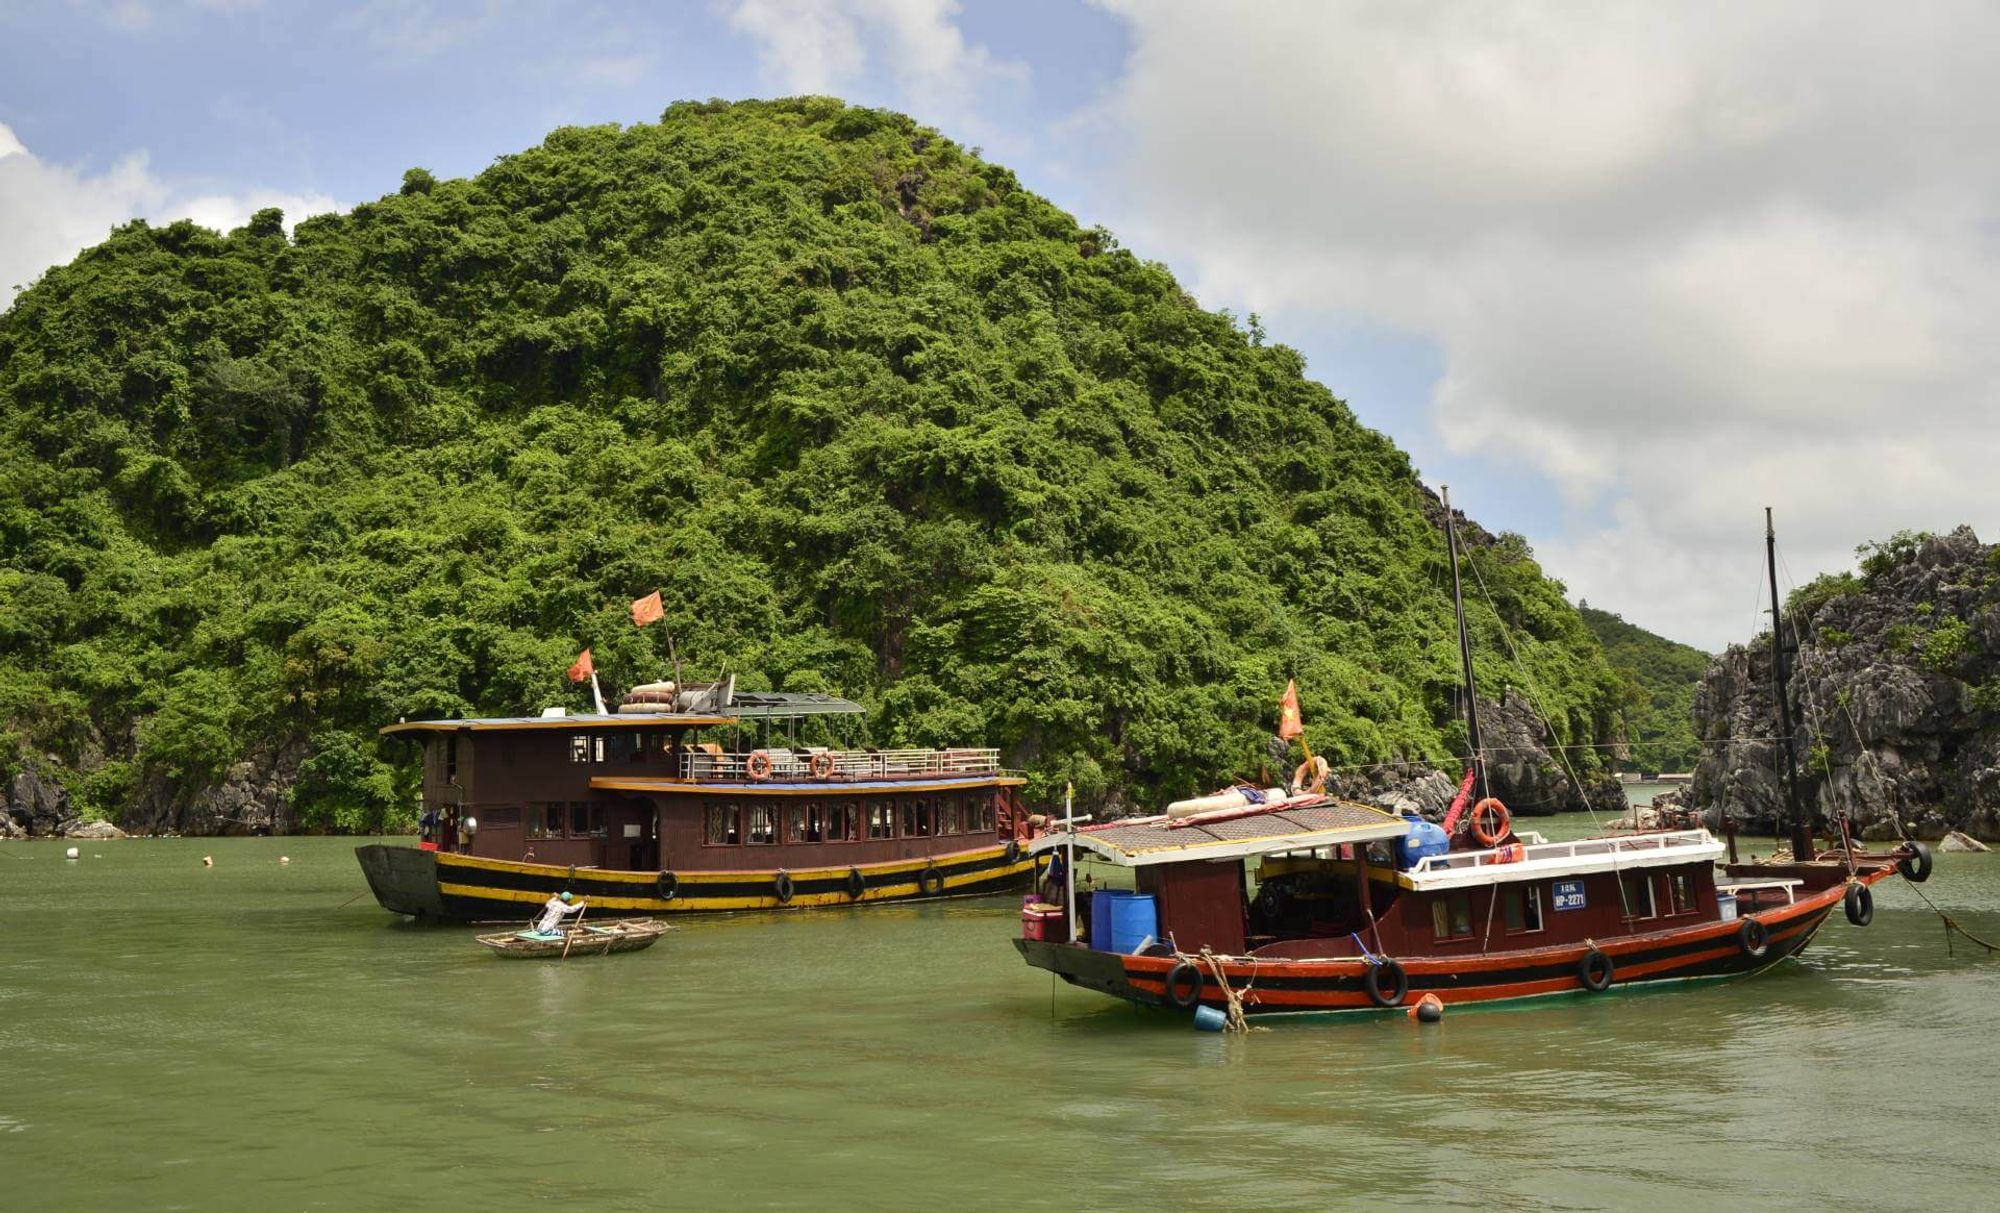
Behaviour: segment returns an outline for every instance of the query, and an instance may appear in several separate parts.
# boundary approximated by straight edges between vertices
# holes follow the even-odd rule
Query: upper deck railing
[[[1547,842],[1524,845],[1518,854],[1510,847],[1426,856],[1409,869],[1413,875],[1451,871],[1462,871],[1485,866],[1505,864],[1510,866],[1539,861],[1569,861],[1600,856],[1644,855],[1655,856],[1681,848],[1714,846],[1716,840],[1705,828],[1585,839],[1568,842]]]
[[[1002,773],[998,748],[851,750],[775,748],[758,752],[768,759],[771,770],[760,778],[777,782],[825,780],[847,782],[857,779]],[[680,754],[675,773],[679,778],[696,781],[747,781],[754,778],[750,764],[757,754],[713,754],[697,751]]]

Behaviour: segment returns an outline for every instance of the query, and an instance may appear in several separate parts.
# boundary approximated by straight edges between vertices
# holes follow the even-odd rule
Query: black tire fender
[[[1165,980],[1164,995],[1170,1004],[1179,1010],[1191,1010],[1199,1004],[1204,981],[1200,968],[1186,959],[1182,959],[1169,971]],[[1187,989],[1186,997],[1180,992],[1184,984]]]
[[[1011,866],[1019,862],[1021,855],[1021,848],[1018,839],[1009,839],[1005,851],[1005,859],[1007,864]]]
[[[794,892],[794,885],[791,876],[786,871],[779,871],[776,876],[774,882],[774,894],[779,904],[784,905],[789,904],[793,898]]]
[[[925,896],[938,896],[945,890],[945,878],[943,873],[937,866],[933,865],[924,869],[919,875],[917,882],[919,894]]]
[[[670,871],[662,870],[659,874],[656,881],[656,892],[662,901],[674,901],[678,891],[678,883],[676,875]]]
[[[1577,967],[1578,978],[1584,989],[1594,993],[1606,990],[1612,983],[1615,973],[1615,964],[1611,957],[1593,946],[1580,960]]]
[[[1933,865],[1933,855],[1927,844],[1919,841],[1907,843],[1908,853],[1898,860],[1897,869],[1906,879],[1913,883],[1924,883],[1931,873]]]
[[[1740,923],[1736,933],[1738,946],[1745,955],[1752,958],[1761,958],[1767,953],[1769,945],[1769,932],[1762,922],[1754,918],[1743,918]]]
[[[851,899],[860,900],[866,891],[867,885],[866,879],[858,868],[850,868],[846,881],[846,889]]]
[[[1844,898],[1844,910],[1849,923],[1859,927],[1865,927],[1871,924],[1874,910],[1872,892],[1867,885],[1855,881],[1849,885]]]
[[[1407,996],[1409,989],[1409,979],[1406,971],[1395,959],[1381,958],[1369,964],[1363,978],[1364,990],[1375,1005],[1386,1008],[1400,1005]]]

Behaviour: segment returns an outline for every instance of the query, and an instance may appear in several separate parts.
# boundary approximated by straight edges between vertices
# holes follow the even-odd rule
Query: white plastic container
[[[1735,894],[1728,892],[1718,892],[1719,920],[1726,922],[1734,921],[1738,919],[1737,900]]]

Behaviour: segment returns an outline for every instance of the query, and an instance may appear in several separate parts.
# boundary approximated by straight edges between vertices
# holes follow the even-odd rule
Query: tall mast
[[[1441,496],[1445,514],[1446,532],[1452,579],[1452,589],[1464,687],[1467,730],[1471,766],[1474,772],[1473,802],[1483,799],[1488,793],[1484,759],[1481,745],[1471,647],[1463,603],[1454,518],[1449,499],[1448,486],[1441,486]]]
[[[1772,637],[1775,697],[1777,702],[1784,759],[1783,775],[1787,804],[1791,821],[1791,849],[1795,863],[1813,859],[1812,822],[1806,813],[1799,794],[1794,745],[1794,725],[1789,696],[1789,673],[1783,637],[1783,618],[1779,601],[1775,557],[1775,536],[1771,508],[1767,506],[1767,560],[1772,608]]]

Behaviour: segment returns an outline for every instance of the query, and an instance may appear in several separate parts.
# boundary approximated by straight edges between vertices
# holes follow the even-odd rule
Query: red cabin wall
[[[1179,950],[1192,953],[1206,946],[1219,954],[1240,955],[1245,949],[1244,869],[1241,860],[1232,860],[1152,865],[1136,869],[1136,884],[1140,891],[1154,894],[1158,901],[1161,937],[1171,939]]]

